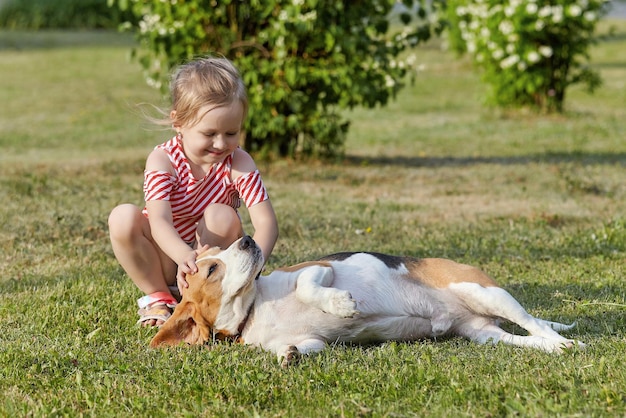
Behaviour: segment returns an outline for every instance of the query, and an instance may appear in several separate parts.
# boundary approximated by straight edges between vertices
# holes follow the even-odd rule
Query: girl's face
[[[201,118],[198,123],[192,126],[174,126],[182,135],[182,143],[184,151],[189,161],[200,166],[220,163],[238,147],[243,119],[243,106],[239,101],[235,101],[229,105],[222,107],[216,107],[206,106],[200,109]],[[171,116],[175,119],[175,110]]]

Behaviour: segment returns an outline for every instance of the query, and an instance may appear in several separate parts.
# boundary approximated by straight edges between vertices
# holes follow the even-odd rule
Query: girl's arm
[[[265,260],[267,261],[273,249],[278,237],[278,226],[276,217],[273,208],[269,199],[248,208],[251,221],[254,228],[254,232],[253,239],[261,249]]]
[[[253,238],[262,251],[265,259],[267,261],[273,249],[278,237],[278,223],[270,200],[269,199],[248,208],[250,219],[254,228],[254,233]],[[233,180],[242,175],[255,171],[257,168],[255,163],[251,156],[239,147],[234,153],[232,167],[232,174]]]
[[[148,218],[153,238],[163,252],[177,264],[184,263],[192,250],[190,246],[185,243],[180,237],[173,225],[173,221],[171,207],[169,201],[161,201],[158,200],[145,202],[148,212]]]
[[[173,219],[170,202],[165,200],[153,200],[146,202],[146,207],[148,212],[148,216],[152,237],[162,251],[179,266],[179,272],[181,268],[186,272],[192,273],[196,271],[195,260],[196,253],[182,240],[173,225]],[[146,171],[165,171],[173,173],[171,164],[165,152],[157,149],[152,151],[147,160],[146,165]]]

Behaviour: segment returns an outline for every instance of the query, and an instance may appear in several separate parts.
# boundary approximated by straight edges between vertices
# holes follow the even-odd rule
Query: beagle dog
[[[557,332],[571,329],[575,324],[568,325],[534,318],[505,290],[498,286],[494,280],[477,268],[445,259],[429,258],[420,259],[365,252],[334,254],[321,259],[277,270],[266,276],[259,275],[264,264],[263,254],[252,238],[244,236],[224,251],[214,247],[197,258],[198,273],[187,276],[188,287],[170,319],[162,326],[150,343],[151,347],[184,343],[201,345],[214,340],[232,339],[240,343],[253,345],[275,353],[285,368],[301,355],[320,351],[332,342],[373,343],[391,340],[404,341],[451,336],[462,336],[478,343],[503,343],[555,352],[575,347],[584,347],[584,343],[563,337]],[[510,334],[497,325],[502,320],[510,321],[527,330],[530,335],[525,336]]]

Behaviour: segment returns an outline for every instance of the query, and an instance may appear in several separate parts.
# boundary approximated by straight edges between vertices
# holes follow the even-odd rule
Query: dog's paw
[[[567,340],[564,341],[553,343],[548,347],[546,351],[559,354],[569,350],[578,349],[585,349],[587,345],[580,341],[574,340]]]
[[[351,294],[347,291],[334,291],[328,300],[327,312],[336,316],[344,318],[350,318],[358,314],[356,301],[353,299]]]
[[[298,349],[295,345],[290,345],[287,349],[279,358],[280,363],[282,368],[286,368],[298,362],[300,358],[300,353]]]
[[[563,350],[568,350],[576,348],[579,349],[585,349],[587,345],[580,341],[576,340],[569,340],[565,343],[561,345]]]

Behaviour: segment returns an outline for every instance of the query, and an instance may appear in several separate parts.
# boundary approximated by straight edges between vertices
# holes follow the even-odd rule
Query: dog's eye
[[[213,264],[209,267],[207,276],[210,276],[217,268],[217,263],[215,263]]]

